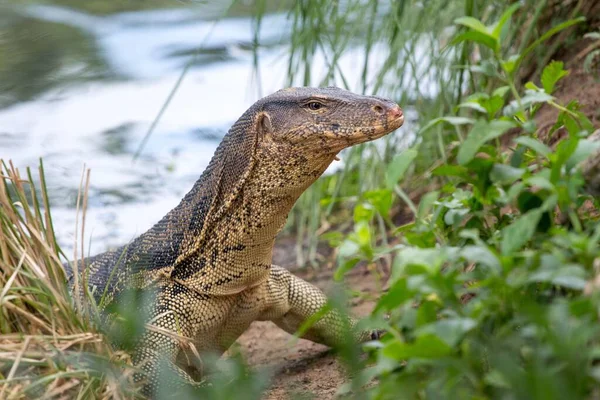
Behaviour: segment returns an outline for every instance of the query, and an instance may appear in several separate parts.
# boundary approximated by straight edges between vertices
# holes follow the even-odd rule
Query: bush
[[[423,196],[418,205],[410,205],[415,220],[393,231],[401,243],[396,246],[375,246],[372,226],[378,213],[385,212],[374,199],[391,195],[419,151],[419,144],[395,157],[387,172],[389,188],[365,195],[366,200],[355,209],[355,229],[341,244],[339,276],[362,259],[371,262],[394,255],[389,289],[378,302],[371,319],[387,325],[388,334],[370,350],[374,365],[360,373],[363,382],[377,377],[380,383],[367,390],[371,399],[426,398],[568,399],[597,397],[600,380],[599,314],[600,232],[598,200],[586,193],[580,163],[600,147],[600,143],[587,140],[594,127],[573,102],[561,106],[552,95],[557,82],[569,73],[560,62],[552,62],[544,67],[539,83],[527,82],[520,90],[517,82],[520,63],[526,55],[549,37],[581,20],[570,20],[551,29],[519,54],[509,54],[502,46],[507,23],[518,6],[512,6],[489,27],[473,17],[462,17],[455,22],[465,28],[457,32],[452,44],[478,45],[483,59],[468,68],[485,90],[471,94],[455,108],[456,114],[435,119],[421,128],[421,134],[434,126],[442,126],[445,135],[455,138],[447,153],[447,159],[422,178],[439,182],[438,189]],[[535,115],[542,106],[557,108],[559,113],[550,135],[566,130],[567,136],[552,149],[540,140]],[[389,312],[388,323],[381,317]]]

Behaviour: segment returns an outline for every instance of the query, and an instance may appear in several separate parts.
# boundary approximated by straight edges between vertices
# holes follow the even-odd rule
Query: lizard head
[[[334,87],[322,88],[299,87],[284,89],[262,98],[246,111],[231,128],[217,149],[205,173],[214,176],[212,189],[220,199],[214,202],[224,211],[241,195],[258,197],[262,203],[275,196],[281,199],[271,201],[270,205],[277,203],[280,209],[277,215],[285,216],[299,195],[324,172],[340,151],[347,147],[379,138],[400,127],[404,120],[403,112],[397,104],[389,100],[373,96],[364,96]],[[203,184],[205,178],[201,178],[198,184]]]
[[[266,145],[276,145],[279,151],[289,157],[291,153],[302,155],[333,157],[341,150],[350,146],[379,138],[397,129],[403,124],[404,116],[400,107],[392,101],[380,97],[359,95],[345,90],[333,87],[319,88],[300,87],[283,89],[260,100],[258,110],[260,141],[264,141]]]

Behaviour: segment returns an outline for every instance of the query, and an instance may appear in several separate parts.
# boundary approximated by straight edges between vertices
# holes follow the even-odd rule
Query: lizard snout
[[[393,103],[393,106],[389,109],[387,114],[388,118],[388,125],[389,129],[394,130],[399,128],[403,124],[404,120],[404,116],[403,111],[397,104]]]
[[[385,99],[381,99],[381,101],[377,101],[375,105],[372,106],[372,110],[379,115],[380,125],[376,127],[376,133],[378,136],[386,134],[402,126],[404,119],[403,111],[399,105],[392,101]]]
[[[401,118],[403,118],[403,112],[401,108],[396,104],[395,104],[389,109],[388,114],[389,119],[393,121],[394,120]]]
[[[392,101],[387,99],[377,97],[373,97],[374,103],[371,107],[371,110],[381,118],[381,126],[379,130],[385,131],[388,130],[394,130],[400,127],[404,121],[403,110],[399,106],[399,105]]]

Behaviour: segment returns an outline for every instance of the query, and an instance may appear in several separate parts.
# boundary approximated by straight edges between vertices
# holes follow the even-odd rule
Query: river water
[[[0,158],[12,159],[17,167],[37,166],[39,157],[43,157],[57,238],[68,255],[73,246],[75,229],[75,203],[84,165],[92,170],[86,224],[86,249],[92,254],[127,242],[147,229],[178,203],[207,165],[215,148],[231,124],[257,99],[286,85],[287,73],[287,54],[290,22],[286,13],[267,14],[261,24],[258,73],[252,52],[253,22],[251,16],[218,19],[219,9],[197,7],[142,11],[96,16],[57,6],[20,7],[18,13],[32,22],[67,26],[82,32],[93,43],[96,54],[109,72],[110,79],[71,79],[0,109]],[[359,49],[349,50],[339,62],[352,89],[358,90],[364,55]],[[200,50],[138,159],[134,163],[133,155],[192,57],[195,48]],[[89,68],[85,61],[70,62],[58,72],[72,76],[84,75]],[[324,73],[326,59],[321,56],[313,61],[314,83]],[[376,64],[382,60],[375,48],[368,61]]]

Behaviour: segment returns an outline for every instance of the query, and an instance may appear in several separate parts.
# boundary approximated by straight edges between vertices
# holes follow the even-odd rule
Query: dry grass
[[[35,186],[32,174],[29,168],[24,178],[11,163],[0,162],[0,369],[0,399],[40,398],[48,399],[85,398],[133,398],[133,392],[127,391],[132,373],[127,355],[113,350],[99,330],[95,328],[88,314],[81,312],[71,299],[59,255],[61,254],[53,229],[43,172],[43,164],[39,168],[39,189]],[[80,203],[85,204],[85,190],[81,190]]]

